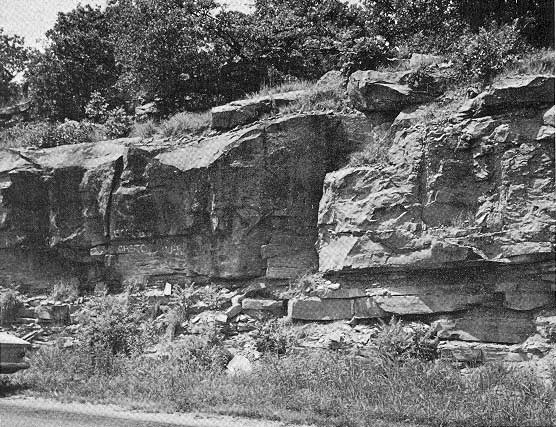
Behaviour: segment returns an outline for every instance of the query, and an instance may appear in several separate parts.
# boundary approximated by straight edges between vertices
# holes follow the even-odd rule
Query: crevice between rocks
[[[124,166],[123,157],[119,157],[114,163],[114,173],[112,179],[109,195],[107,202],[105,215],[104,218],[105,235],[106,239],[106,245],[110,245],[111,241],[111,220],[112,206],[114,194],[120,183],[123,172]]]

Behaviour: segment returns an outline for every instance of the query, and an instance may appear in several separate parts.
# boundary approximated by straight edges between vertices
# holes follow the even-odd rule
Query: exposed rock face
[[[339,115],[317,113],[288,116],[180,145],[123,140],[31,151],[0,150],[0,284],[16,282],[36,288],[68,275],[87,283],[123,284],[150,281],[167,283],[213,280],[253,287],[238,291],[227,310],[209,318],[223,323],[235,317],[245,330],[253,329],[243,317],[282,315],[288,298],[288,315],[294,319],[326,321],[417,315],[434,323],[440,338],[457,342],[443,351],[455,360],[526,358],[554,338],[556,214],[554,163],[554,78],[545,76],[513,78],[499,83],[466,103],[458,116],[427,124],[427,109],[418,105],[437,96],[438,90],[414,90],[413,73],[354,72],[347,87],[353,102],[364,114],[384,113],[393,120],[384,161],[360,167],[345,167],[349,153],[373,141],[372,121],[363,114]],[[270,104],[268,99],[259,103],[242,103],[215,111],[216,128],[229,128],[258,119]],[[321,281],[290,298],[268,290],[278,283],[318,269]],[[522,342],[535,333],[540,341]],[[507,351],[507,347],[519,344],[523,347]]]
[[[397,132],[388,153],[388,165],[341,169],[326,176],[319,214],[320,246],[319,252],[320,268],[322,272],[381,267],[429,268],[476,261],[517,262],[553,259],[556,224],[556,207],[554,197],[554,137],[545,130],[540,111],[531,111],[510,117],[482,117],[453,124],[443,124],[426,127],[414,127]]]
[[[89,254],[90,247],[107,242],[108,234],[110,194],[113,181],[119,172],[124,147],[116,142],[105,142],[96,144],[83,144],[44,150],[31,151],[21,154],[6,150],[0,152],[0,244],[0,281],[20,283],[33,287],[48,286],[48,281],[65,276],[79,276],[86,280],[88,274],[94,276],[100,274]]]
[[[31,264],[39,270],[45,263],[57,271],[62,270],[85,281],[89,279],[143,282],[147,277],[160,275],[238,279],[263,276],[270,278],[289,278],[316,267],[317,212],[325,174],[341,166],[357,137],[357,118],[345,121],[323,114],[290,117],[177,147],[129,145],[130,140],[57,147],[53,149],[24,152],[3,151],[0,157],[0,227],[2,266],[0,270],[0,281],[27,281],[30,268],[23,268],[22,264]],[[72,264],[71,270],[58,265],[56,259],[61,264]],[[37,264],[35,260],[42,256],[45,261]],[[51,280],[43,275],[39,280]]]
[[[349,138],[340,121],[325,115],[313,115],[280,119],[268,125],[258,125],[235,133],[227,134],[159,153],[150,160],[144,160],[148,155],[138,149],[127,154],[122,179],[114,192],[111,215],[111,248],[107,252],[118,256],[117,269],[127,276],[176,273],[192,276],[198,275],[234,279],[264,276],[271,278],[289,278],[316,266],[317,257],[314,245],[316,238],[315,222],[325,173],[336,168],[349,150]]]
[[[363,303],[374,309],[366,312],[366,317],[379,317],[383,313],[401,315],[432,315],[436,313],[453,313],[438,321],[441,338],[511,344],[521,342],[535,331],[534,311],[555,305],[554,265],[556,222],[556,210],[554,180],[554,132],[547,103],[549,97],[553,103],[554,80],[546,76],[507,80],[475,98],[472,119],[422,125],[418,122],[392,126],[394,136],[384,164],[341,169],[327,175],[319,211],[319,270],[340,286],[332,291],[290,301],[290,314],[304,319],[304,305],[312,318],[348,319],[355,316],[354,306]],[[481,116],[494,111],[505,115]],[[329,302],[337,294],[340,302]]]
[[[262,115],[270,113],[273,109],[290,103],[298,99],[303,96],[304,91],[292,91],[290,92],[280,93],[258,97],[251,99],[235,101],[221,106],[215,107],[211,110],[211,128],[221,130],[228,130],[243,125],[251,123],[259,119]]]

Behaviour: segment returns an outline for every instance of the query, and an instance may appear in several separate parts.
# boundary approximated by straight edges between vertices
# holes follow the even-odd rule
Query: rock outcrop
[[[432,73],[428,72],[422,73],[414,71],[386,72],[370,71],[357,71],[350,76],[347,86],[347,92],[350,99],[355,108],[367,114],[382,114],[385,120],[391,121],[400,111],[409,106],[422,104],[433,100],[438,94],[442,93],[443,82],[445,78],[444,73]],[[420,80],[427,81],[424,85]]]
[[[400,315],[444,316],[437,321],[440,338],[511,344],[519,343],[535,332],[534,319],[539,310],[555,306],[555,266],[556,206],[554,182],[554,129],[549,110],[554,95],[554,78],[547,76],[506,80],[473,99],[473,118],[463,119],[459,116],[447,121],[392,127],[393,135],[385,163],[360,167],[344,168],[327,174],[319,211],[319,270],[332,281],[335,289],[290,300],[290,313],[294,318],[318,320]]]
[[[30,272],[20,264],[35,264],[34,259],[40,256],[74,265],[67,274],[78,274],[83,282],[89,279],[141,283],[156,276],[205,277],[235,280],[262,276],[275,279],[291,278],[317,267],[317,255],[314,245],[317,239],[316,218],[325,174],[340,167],[355,144],[358,117],[342,119],[324,114],[286,117],[235,132],[198,140],[183,146],[141,145],[134,141],[122,140],[22,152],[2,151],[0,166],[1,258],[0,279],[5,282],[28,281]]]
[[[299,99],[304,95],[305,91],[291,91],[289,92],[271,94],[264,96],[260,96],[250,99],[235,101],[229,103],[221,106],[215,107],[211,110],[211,128],[219,130],[227,130],[254,122],[266,114],[270,113],[275,109],[286,105]]]
[[[278,117],[214,136],[173,144],[163,141],[120,140],[36,150],[0,150],[0,284],[18,283],[36,289],[62,277],[71,277],[83,284],[104,283],[109,289],[122,285],[217,281],[240,290],[227,308],[209,319],[225,323],[234,317],[238,330],[252,330],[251,319],[283,315],[286,308],[292,319],[322,321],[370,319],[393,316],[417,316],[430,322],[440,338],[451,342],[441,351],[458,360],[522,359],[541,351],[554,334],[556,225],[554,121],[554,78],[550,76],[519,77],[502,81],[465,103],[457,114],[434,122],[421,105],[442,93],[443,73],[360,71],[350,77],[347,90],[359,114],[310,113]],[[277,100],[268,98],[213,109],[213,128],[230,129],[259,119]],[[389,131],[379,162],[356,167],[347,166],[349,153],[373,143],[373,114],[382,114]],[[318,275],[296,290],[275,287],[317,270]],[[327,77],[338,87],[343,87],[341,76],[334,72]],[[300,94],[286,94],[289,103]]]

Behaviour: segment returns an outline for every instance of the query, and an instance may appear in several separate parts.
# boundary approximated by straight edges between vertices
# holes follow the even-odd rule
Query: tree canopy
[[[45,51],[29,55],[21,38],[0,33],[0,62],[5,77],[27,66],[29,82],[38,112],[49,119],[82,118],[93,93],[101,94],[112,107],[131,107],[137,103],[154,101],[165,115],[180,109],[200,110],[255,91],[263,84],[275,84],[288,79],[314,79],[331,69],[339,69],[347,73],[357,69],[377,68],[389,58],[409,52],[449,54],[459,45],[463,34],[480,34],[480,29],[489,27],[493,21],[498,25],[511,24],[534,46],[554,46],[554,0],[364,0],[358,5],[347,4],[340,0],[255,0],[253,11],[249,13],[225,10],[214,0],[110,0],[104,9],[81,5],[67,13],[60,13],[54,27],[47,32],[48,45]]]

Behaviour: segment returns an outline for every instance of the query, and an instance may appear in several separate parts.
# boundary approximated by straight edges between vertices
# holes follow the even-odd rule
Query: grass
[[[158,131],[158,125],[154,120],[150,119],[144,122],[135,122],[132,126],[130,133],[130,137],[139,137],[144,139],[149,138],[155,136]]]
[[[372,426],[374,420],[402,421],[432,425],[483,426],[500,426],[552,425],[556,420],[554,401],[556,397],[554,388],[544,385],[531,373],[495,364],[482,366],[467,374],[446,363],[410,359],[402,363],[379,357],[365,363],[338,353],[291,354],[287,356],[265,355],[249,375],[231,376],[217,366],[200,363],[190,352],[177,350],[164,360],[141,357],[118,357],[109,374],[90,371],[87,358],[77,351],[54,348],[43,348],[34,355],[31,362],[32,368],[15,376],[13,382],[20,387],[24,384],[36,393],[63,398],[146,407],[166,411],[204,411],[300,422],[311,422],[319,425]]]
[[[309,81],[305,80],[296,80],[294,81],[286,82],[273,86],[264,85],[259,91],[247,95],[244,99],[253,99],[274,94],[289,92],[294,91],[303,91],[311,89],[314,85],[314,82]]]
[[[555,54],[553,49],[536,49],[527,53],[519,60],[508,66],[498,77],[498,79],[507,76],[529,74],[536,75],[534,74],[555,75]]]
[[[191,112],[181,112],[174,115],[165,120],[160,123],[158,133],[166,137],[177,137],[192,134],[200,134],[210,128],[211,116],[210,111],[200,112],[201,113]]]
[[[217,334],[205,336],[189,335],[173,343],[162,357],[143,356],[141,340],[142,327],[135,317],[125,312],[125,307],[110,298],[101,299],[93,315],[80,331],[81,342],[68,350],[59,345],[40,348],[31,355],[31,369],[15,374],[3,387],[36,395],[97,403],[113,403],[128,407],[160,411],[209,412],[329,426],[362,427],[400,422],[405,423],[450,426],[514,426],[552,425],[556,420],[555,391],[556,367],[552,374],[552,385],[544,384],[531,372],[498,364],[487,364],[470,371],[463,371],[437,358],[436,347],[428,329],[409,331],[401,321],[394,320],[382,326],[371,344],[366,347],[367,359],[338,351],[300,352],[294,348],[296,339],[284,325],[274,322],[260,328],[257,348],[262,354],[249,374],[229,375],[225,368],[231,357]]]
[[[348,112],[352,111],[349,106],[348,99],[344,89],[339,87],[322,87],[312,86],[297,100],[280,108],[279,111],[282,114],[297,113],[320,111]]]
[[[32,147],[45,148],[57,146],[87,142],[94,142],[106,139],[106,131],[103,126],[84,122],[67,121],[63,123],[51,123],[44,121],[33,121],[35,122],[19,123],[12,127],[0,129],[0,148],[17,148]]]

